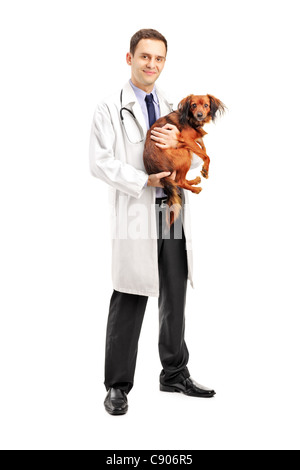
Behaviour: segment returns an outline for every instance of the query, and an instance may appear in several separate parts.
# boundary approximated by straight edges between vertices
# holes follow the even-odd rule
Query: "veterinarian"
[[[155,85],[165,65],[167,52],[167,41],[159,32],[150,29],[138,31],[131,39],[130,50],[126,57],[127,63],[131,68],[131,79],[113,96],[102,101],[96,108],[92,125],[90,144],[90,166],[92,174],[109,185],[109,199],[111,206],[112,250],[112,267],[113,293],[110,301],[106,340],[105,383],[107,394],[104,404],[107,412],[113,415],[124,415],[128,409],[128,394],[133,386],[140,331],[149,296],[157,297],[159,309],[159,352],[163,369],[160,375],[160,391],[179,392],[189,396],[209,398],[214,396],[215,392],[196,383],[191,377],[187,367],[189,356],[184,336],[187,279],[193,288],[191,232],[189,218],[188,192],[181,189],[183,204],[182,216],[175,222],[180,224],[182,237],[177,237],[171,232],[165,239],[163,225],[166,198],[159,180],[171,173],[146,174],[143,162],[143,151],[147,130],[158,118],[171,112],[173,105]],[[176,148],[178,129],[174,126],[167,126],[151,136],[157,144],[166,148]],[[192,169],[200,165],[200,159],[194,155]],[[136,225],[135,216],[140,220]],[[175,179],[175,174],[170,176]]]

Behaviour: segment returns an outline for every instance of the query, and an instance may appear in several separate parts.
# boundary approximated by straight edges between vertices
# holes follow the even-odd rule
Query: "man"
[[[187,366],[189,356],[184,337],[186,288],[188,278],[192,286],[192,256],[189,220],[188,195],[185,190],[180,190],[183,203],[182,217],[178,219],[167,235],[164,224],[167,207],[165,195],[160,180],[171,174],[164,172],[147,176],[143,163],[143,150],[147,129],[161,116],[171,112],[172,106],[155,85],[165,65],[167,50],[167,41],[158,31],[150,30],[139,30],[131,39],[129,52],[126,57],[127,63],[131,68],[131,80],[115,95],[99,104],[95,112],[91,133],[90,150],[91,173],[108,184],[110,191],[112,234],[112,274],[114,290],[110,302],[107,330],[105,368],[105,385],[108,392],[104,403],[106,411],[113,415],[124,415],[128,409],[128,394],[133,386],[139,337],[147,302],[149,296],[158,297],[159,313],[159,352],[163,369],[160,375],[160,391],[179,392],[189,396],[212,398],[216,393],[196,383],[190,376]],[[152,137],[159,147],[176,147],[178,131],[175,126],[167,126],[153,132]],[[194,155],[192,169],[200,165],[200,159]]]

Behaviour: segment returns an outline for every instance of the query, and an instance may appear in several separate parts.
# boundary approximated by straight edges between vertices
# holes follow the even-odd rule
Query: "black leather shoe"
[[[128,405],[127,396],[125,392],[125,391],[115,388],[110,388],[106,397],[104,404],[106,410],[109,414],[114,415],[123,415],[127,413],[128,409]]]
[[[164,392],[175,392],[184,394],[188,396],[204,398],[213,398],[216,394],[214,390],[211,390],[201,385],[200,385],[191,378],[187,378],[182,382],[170,385],[166,385],[160,384],[160,390]]]

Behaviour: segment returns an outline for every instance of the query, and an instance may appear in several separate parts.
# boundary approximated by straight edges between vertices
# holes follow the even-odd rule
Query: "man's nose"
[[[149,61],[147,65],[149,68],[154,68],[155,66],[155,59],[154,58],[150,60]]]

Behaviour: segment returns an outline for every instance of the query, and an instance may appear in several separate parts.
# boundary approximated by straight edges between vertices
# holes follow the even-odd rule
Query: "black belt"
[[[160,207],[163,203],[166,203],[168,199],[168,197],[162,197],[160,198],[156,198],[156,205],[157,203]]]

